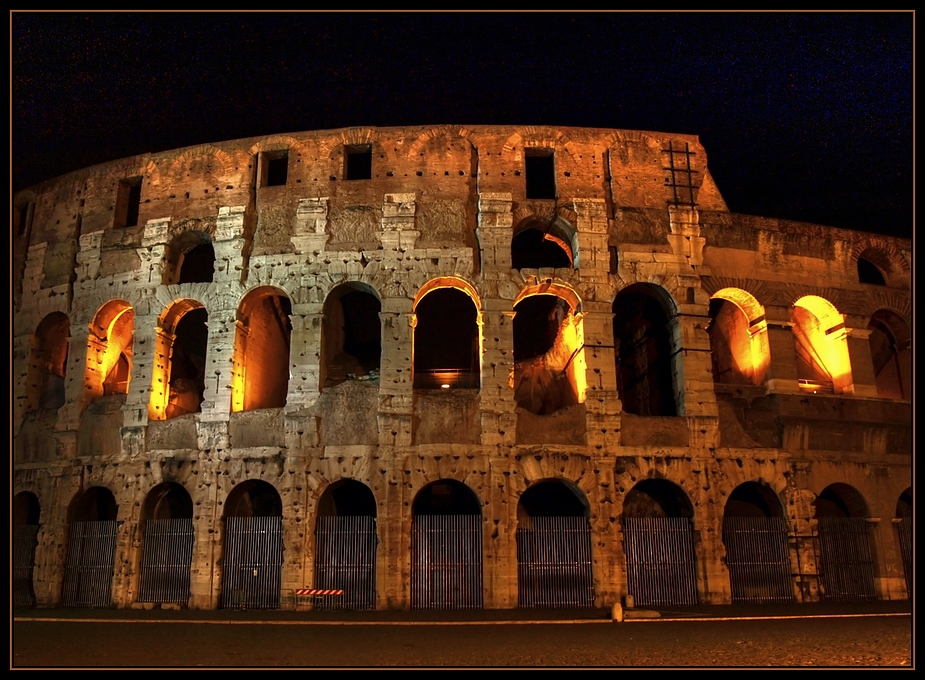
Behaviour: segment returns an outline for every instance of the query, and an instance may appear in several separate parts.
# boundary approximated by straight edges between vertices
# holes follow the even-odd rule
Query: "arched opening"
[[[709,309],[710,321],[707,328],[710,338],[712,366],[714,382],[718,384],[736,384],[759,385],[764,382],[770,357],[764,308],[748,293],[739,289],[723,289],[712,296]]]
[[[825,488],[817,498],[815,504],[819,550],[820,585],[824,599],[838,601],[863,601],[876,599],[874,566],[875,562],[870,539],[870,528],[868,507],[862,496],[851,485],[836,483]]]
[[[236,486],[228,496],[225,506],[224,519],[225,528],[222,585],[222,607],[232,609],[274,609],[279,608],[283,551],[282,501],[274,486],[261,480],[248,480]]]
[[[208,313],[195,301],[184,300],[174,303],[162,316],[158,330],[156,356],[152,372],[152,386],[148,417],[153,420],[167,420],[186,414],[200,412],[205,390],[205,368],[208,340]]]
[[[14,607],[34,607],[36,603],[33,582],[33,576],[40,516],[40,505],[37,497],[32,492],[20,492],[15,495],[13,501],[13,546],[12,603]]]
[[[133,353],[134,325],[134,310],[127,302],[120,300],[112,300],[101,307],[90,324],[84,385],[87,402],[102,396],[116,394],[127,394],[129,384]]]
[[[526,268],[534,269],[547,268],[570,268],[577,267],[577,238],[574,230],[562,219],[531,218],[519,225],[511,242],[512,268],[518,270]]]
[[[729,569],[732,598],[733,602],[767,603],[792,601],[794,597],[788,543],[788,528],[781,503],[772,490],[765,485],[754,482],[747,482],[736,487],[726,502],[723,519],[723,542],[726,549],[726,563]]]
[[[627,563],[628,594],[633,597],[638,606],[697,605],[696,568],[692,519],[694,510],[687,496],[679,486],[662,479],[645,479],[636,484],[625,496],[623,511],[624,545]]]
[[[342,590],[342,595],[315,596],[314,603],[315,609],[337,609],[366,610],[375,609],[376,593],[376,549],[378,541],[376,530],[376,501],[370,489],[362,483],[347,478],[330,484],[319,500],[316,525],[316,543],[314,588],[322,590]]]
[[[470,609],[483,607],[482,532],[481,502],[468,486],[454,480],[444,479],[429,484],[418,492],[412,505],[411,544],[411,597],[413,609]]]
[[[888,310],[879,310],[872,315],[868,327],[870,334],[869,339],[878,396],[889,399],[909,399],[911,395],[911,369],[912,365],[911,336],[908,326],[899,315]]]
[[[805,296],[795,302],[791,312],[791,317],[797,360],[798,379],[802,390],[814,393],[843,393],[850,390],[853,386],[844,317],[826,300],[817,296]]]
[[[139,528],[142,539],[142,551],[137,602],[172,603],[186,605],[190,596],[190,572],[194,542],[193,513],[192,499],[184,487],[176,483],[161,483],[149,492],[142,507]]]
[[[857,264],[858,281],[861,283],[883,286],[887,285],[887,281],[892,269],[889,253],[877,247],[872,247],[864,250],[858,257]]]
[[[289,298],[268,287],[262,287],[247,293],[239,306],[237,317],[232,379],[232,412],[269,408],[279,408],[286,405],[290,372],[291,306]]]
[[[541,480],[530,486],[521,496],[517,507],[518,518],[517,537],[519,607],[594,607],[594,596],[589,509],[585,496],[577,487],[561,479]]]
[[[104,487],[95,486],[87,489],[72,502],[68,512],[68,542],[61,604],[66,607],[91,608],[107,608],[112,606],[111,592],[118,527],[117,519],[118,509],[115,498],[111,491]]]
[[[371,288],[365,284],[352,282],[335,287],[325,300],[321,357],[321,387],[331,387],[348,380],[375,380],[379,374],[381,354],[381,323],[380,319],[381,303]]]
[[[903,565],[907,595],[911,602],[913,598],[913,584],[914,580],[913,563],[914,544],[912,531],[913,517],[913,499],[911,486],[901,494],[897,503],[895,525],[896,523],[898,541]]]
[[[545,415],[582,402],[584,398],[585,370],[583,350],[584,342],[581,318],[567,300],[552,294],[538,294],[525,297],[514,306],[515,316],[513,322],[515,399],[518,406],[536,415]]]
[[[202,282],[209,283],[213,282],[215,254],[210,236],[204,232],[194,231],[187,231],[180,234],[173,239],[166,250],[167,264],[165,271],[165,284],[177,284]]]
[[[455,287],[440,287],[430,289],[420,297],[415,307],[416,323],[414,330],[414,345],[413,360],[415,389],[478,389],[480,377],[480,332],[478,320],[478,309],[469,294]]]
[[[876,285],[885,286],[886,282],[882,272],[870,260],[860,257],[857,262],[858,278],[859,282]]]
[[[675,385],[675,348],[669,324],[669,315],[663,302],[664,292],[650,284],[633,284],[617,294],[612,309],[618,389],[624,412],[642,416],[676,416],[678,412]]]
[[[32,348],[27,378],[25,411],[57,409],[65,404],[65,378],[69,344],[69,318],[61,312],[53,312],[42,319],[33,336]]]

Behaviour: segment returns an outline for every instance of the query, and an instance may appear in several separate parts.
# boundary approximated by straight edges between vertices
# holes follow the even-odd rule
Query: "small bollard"
[[[613,604],[612,609],[612,622],[624,622],[624,613],[622,605],[618,602]]]

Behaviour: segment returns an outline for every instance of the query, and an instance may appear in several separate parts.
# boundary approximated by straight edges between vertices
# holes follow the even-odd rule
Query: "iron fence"
[[[149,520],[145,523],[143,548],[140,569],[139,602],[160,602],[186,604],[190,596],[190,572],[194,541],[193,523],[191,518],[179,518],[163,520]]]
[[[412,541],[411,552],[412,562],[411,585],[412,609],[470,609],[483,607],[482,538],[482,519],[480,515],[414,515],[412,522]]]
[[[524,607],[592,607],[594,602],[590,528],[588,520],[580,516],[560,516],[556,517],[531,517],[532,528],[521,527],[517,530],[518,580],[519,606]]]
[[[316,538],[315,574],[314,585],[316,589],[329,590],[344,590],[344,595],[318,596],[314,598],[315,609],[337,609],[366,610],[375,609],[376,585],[376,551],[377,541],[375,516],[323,516],[318,519]]]
[[[689,519],[681,517],[654,517],[650,518],[625,518],[624,523],[624,533],[627,568],[628,591],[638,606],[672,606],[697,604],[696,572],[693,542],[693,530]]]
[[[726,563],[729,570],[732,602],[765,603],[793,601],[794,597],[788,543],[787,525],[785,518],[757,517],[725,517],[723,523],[723,540],[726,550]]]
[[[275,609],[279,607],[283,550],[282,516],[263,516],[259,517],[226,517],[225,522],[225,553],[223,566],[222,607],[234,609]]]

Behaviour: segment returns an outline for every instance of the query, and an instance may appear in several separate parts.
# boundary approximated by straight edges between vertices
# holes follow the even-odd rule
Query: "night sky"
[[[520,124],[582,126],[699,134],[720,190],[732,211],[911,237],[913,210],[913,13],[342,13],[13,13],[12,18],[11,165],[14,191],[75,169],[140,153],[253,136],[353,126]]]

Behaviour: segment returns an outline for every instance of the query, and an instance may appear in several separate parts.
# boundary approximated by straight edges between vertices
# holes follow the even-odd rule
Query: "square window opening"
[[[289,157],[288,150],[261,153],[262,159],[261,169],[262,179],[261,186],[283,186],[287,184],[288,178],[288,171]]]
[[[367,180],[372,178],[372,145],[349,145],[345,147],[345,170],[344,175],[346,180]]]
[[[120,180],[117,194],[114,226],[118,228],[133,227],[138,225],[141,194],[142,176],[137,176]]]
[[[550,149],[526,149],[525,156],[526,194],[528,199],[556,199],[555,169],[555,160],[554,151]]]

